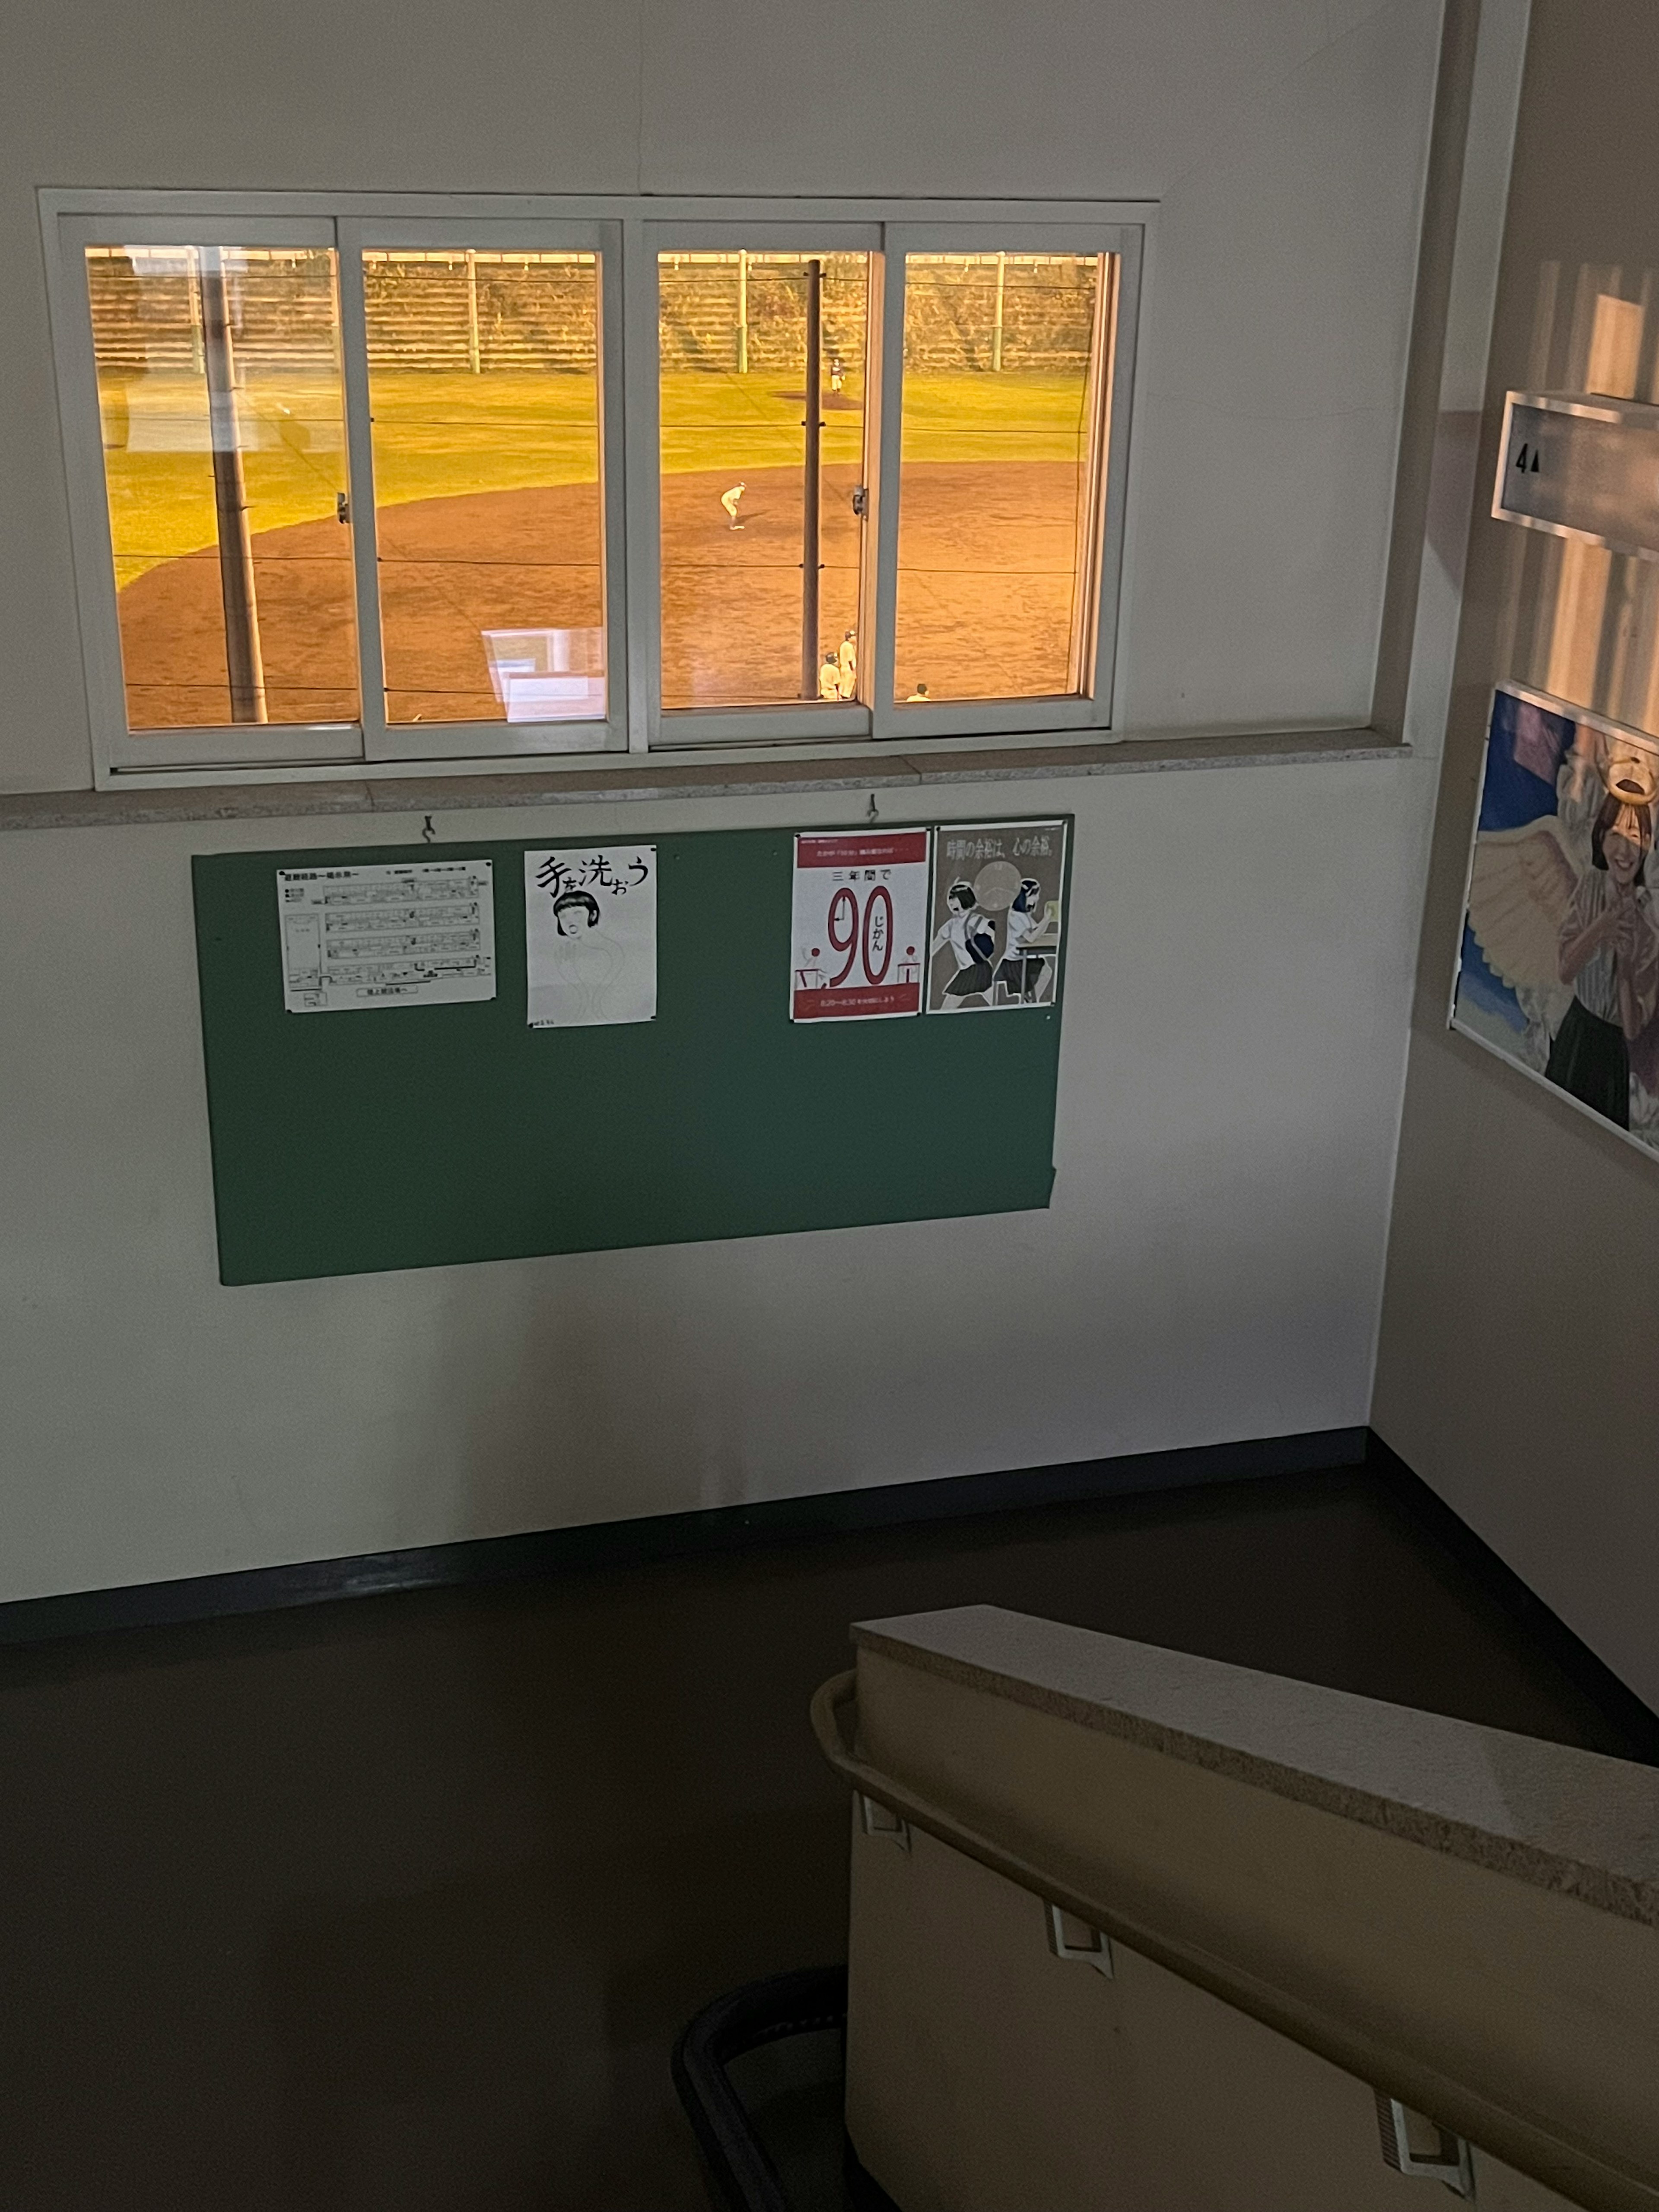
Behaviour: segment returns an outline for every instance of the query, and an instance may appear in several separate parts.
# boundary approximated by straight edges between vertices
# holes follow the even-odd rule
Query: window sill
[[[368,781],[323,781],[0,794],[0,830],[82,828],[242,819],[387,815],[697,798],[736,798],[1000,783],[1153,771],[1405,757],[1411,748],[1370,728],[1193,737],[1177,735],[1097,743],[884,754],[878,758],[823,757],[734,763],[617,756],[590,768],[465,776],[450,774]]]

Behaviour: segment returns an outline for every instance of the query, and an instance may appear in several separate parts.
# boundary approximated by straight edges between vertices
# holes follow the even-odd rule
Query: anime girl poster
[[[1659,1152],[1659,921],[1653,848],[1659,788],[1659,743],[1620,726],[1506,685],[1493,700],[1451,1023],[1650,1152]]]
[[[1052,1006],[1059,994],[1066,833],[1065,820],[945,825],[936,833],[932,918],[929,933],[927,1011],[932,1014]]]

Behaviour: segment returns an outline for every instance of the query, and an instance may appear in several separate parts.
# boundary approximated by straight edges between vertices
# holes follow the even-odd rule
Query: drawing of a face
[[[1605,798],[1590,834],[1592,866],[1607,872],[1620,894],[1645,883],[1645,862],[1653,843],[1654,813],[1651,802],[1632,795],[1629,787],[1616,783]]]
[[[561,937],[580,936],[598,926],[601,918],[598,902],[587,892],[568,891],[561,895],[553,903],[556,924]]]
[[[1603,849],[1608,871],[1620,889],[1628,889],[1634,880],[1643,860],[1643,848],[1640,843],[1620,830],[1608,831],[1604,840]]]

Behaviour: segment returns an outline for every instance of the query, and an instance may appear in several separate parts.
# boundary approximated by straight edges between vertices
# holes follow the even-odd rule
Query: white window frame
[[[606,755],[691,757],[705,763],[875,757],[948,738],[956,750],[1099,740],[1113,730],[1141,276],[1155,210],[1146,203],[936,202],[106,191],[40,193],[78,607],[96,785],[100,788],[507,773],[583,769]],[[352,724],[239,725],[134,737],[128,732],[84,246],[125,243],[325,246],[336,248],[363,719]],[[608,715],[604,724],[386,726],[382,687],[362,251],[465,246],[513,251],[591,250],[600,254],[600,392]],[[859,701],[664,714],[660,706],[657,254],[661,251],[868,251],[875,258],[865,439],[873,516],[867,538]],[[911,703],[893,701],[905,254],[997,251],[1115,255],[1115,318],[1098,467],[1103,474],[1090,691],[1084,696]]]
[[[483,218],[444,221],[343,216],[337,221],[339,282],[354,538],[365,759],[374,763],[514,756],[592,757],[595,752],[627,750],[627,620],[623,504],[623,348],[611,335],[622,328],[620,227],[614,222]],[[388,726],[381,670],[376,509],[374,506],[362,253],[374,250],[467,248],[488,251],[591,251],[599,256],[598,359],[607,716],[603,721],[508,724],[495,721]]]
[[[109,243],[108,225],[91,217],[71,217],[59,223],[64,264],[52,273],[76,277],[53,305],[82,642],[90,714],[98,757],[111,776],[147,766],[217,772],[224,766],[307,766],[361,762],[362,745],[358,723],[252,724],[173,730],[156,738],[129,734],[102,444],[85,246]],[[121,244],[333,248],[335,226],[326,220],[212,216],[191,219],[189,238],[166,216],[138,213],[123,221]]]
[[[948,737],[1069,732],[1098,734],[1110,727],[1116,619],[1121,568],[1125,483],[1140,261],[1139,232],[1127,226],[1072,223],[1005,223],[942,221],[888,225],[884,241],[886,303],[881,324],[889,335],[883,358],[876,616],[873,681],[874,735],[878,740],[911,742]],[[1085,650],[1090,677],[1084,694],[1028,700],[944,701],[922,704],[895,701],[894,663],[902,493],[902,396],[906,259],[910,253],[994,253],[1000,251],[1115,256],[1114,328],[1104,331],[1100,353],[1102,369],[1110,379],[1101,412],[1101,437],[1091,441],[1091,463],[1103,481],[1100,514],[1091,518],[1090,535],[1097,566],[1088,585],[1096,603]]]
[[[658,343],[659,256],[671,252],[710,251],[793,253],[864,252],[879,266],[883,226],[796,219],[764,222],[645,222],[633,227],[628,264],[635,286],[629,329],[648,334],[648,342],[631,344],[629,444],[633,490],[628,517],[630,544],[636,556],[631,580],[641,630],[642,692],[639,720],[646,750],[807,742],[816,749],[836,739],[868,739],[872,734],[872,710],[863,699],[842,705],[805,700],[769,706],[665,712],[661,702],[660,416]],[[873,465],[872,413],[878,400],[867,386],[865,427],[866,474]],[[874,577],[875,533],[866,526],[866,577]],[[872,292],[871,345],[874,346],[876,298]]]

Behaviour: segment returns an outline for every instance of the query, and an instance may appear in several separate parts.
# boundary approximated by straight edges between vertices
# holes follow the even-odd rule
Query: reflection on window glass
[[[366,252],[364,261],[382,641],[387,716],[392,724],[601,720],[606,712],[599,366],[599,258],[592,253],[453,250]]]
[[[1514,533],[1502,629],[1499,672],[1563,702],[1659,736],[1659,563],[1602,544],[1524,530]],[[1581,263],[1575,279],[1540,297],[1534,337],[1537,366],[1534,388],[1631,399],[1638,397],[1641,363],[1650,356],[1654,309],[1633,271],[1620,283],[1618,270]],[[1651,471],[1632,468],[1628,483],[1636,507],[1652,514]],[[1601,488],[1612,492],[1617,482],[1617,464]],[[1622,297],[1625,283],[1639,297]]]
[[[1097,609],[1104,386],[1109,371],[1111,256],[1004,253],[907,256],[895,696],[898,701],[1023,698],[1087,693],[1092,683],[1090,648]]]
[[[128,721],[132,731],[352,720],[358,714],[352,562],[349,527],[334,254],[326,250],[98,246],[86,252]]]
[[[862,491],[869,257],[866,253],[664,253],[659,258],[661,464],[662,700],[667,710],[783,704],[859,696],[858,630],[866,499]]]

